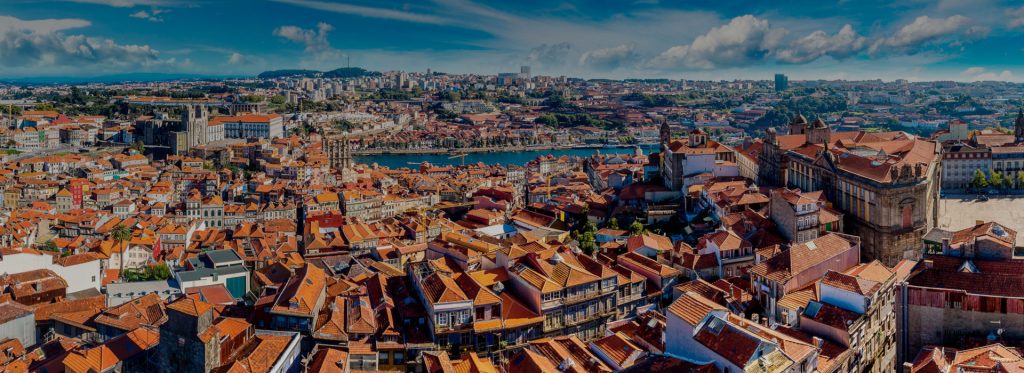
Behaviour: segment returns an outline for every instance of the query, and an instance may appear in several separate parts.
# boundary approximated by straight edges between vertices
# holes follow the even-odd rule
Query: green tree
[[[136,140],[138,141],[133,142],[131,146],[129,147],[133,150],[134,150],[140,154],[144,154],[145,149],[145,145],[144,144],[141,140]]]
[[[43,111],[47,111],[54,110],[54,108],[53,104],[49,103],[39,103],[35,105],[34,105],[33,109],[36,110]]]
[[[629,227],[630,234],[636,236],[636,235],[640,235],[645,231],[645,227],[644,226],[639,220],[635,220]]]
[[[45,251],[56,252],[60,251],[60,249],[57,245],[53,240],[49,240],[47,241],[46,241],[41,249]]]
[[[1020,189],[1024,189],[1024,171],[1018,171],[1017,176],[1016,174],[1017,188]]]
[[[996,188],[1003,188],[1003,175],[998,171],[993,170],[989,179],[988,182],[989,185]]]
[[[118,223],[120,224],[116,225],[111,234],[113,239],[117,242],[120,249],[120,261],[119,276],[123,276],[124,274],[125,251],[124,246],[125,242],[130,240],[132,233],[130,229],[122,224]]]
[[[274,105],[284,105],[286,101],[285,97],[281,95],[275,95],[270,99],[270,103]]]
[[[585,232],[579,236],[578,240],[580,249],[588,255],[592,255],[596,251],[598,247],[595,236],[593,232]]]
[[[988,181],[985,174],[980,170],[976,170],[974,177],[971,182],[971,185],[975,188],[982,189],[988,187]]]
[[[165,280],[170,278],[170,271],[166,263],[159,263],[159,264],[152,266],[147,267],[146,272],[149,280]]]
[[[617,218],[613,217],[606,222],[606,227],[610,229],[614,229],[616,230],[620,229],[618,223]]]
[[[124,276],[124,280],[128,282],[149,281],[166,280],[170,277],[170,271],[168,267],[165,263],[160,263],[155,265],[149,266],[143,269],[136,270],[130,269],[125,271]]]

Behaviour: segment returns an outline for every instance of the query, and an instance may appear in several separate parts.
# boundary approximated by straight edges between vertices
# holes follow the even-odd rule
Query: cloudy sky
[[[794,79],[828,79],[995,80],[1024,81],[1024,2],[1015,0],[686,0],[603,0],[581,1],[537,0],[495,1],[471,0],[425,0],[401,2],[375,0],[0,0],[0,78],[34,76],[91,76],[131,72],[186,73],[212,75],[254,74],[267,69],[292,68],[330,69],[350,64],[376,70],[427,70],[494,74],[530,64],[535,74],[601,78],[652,77],[699,79],[769,78],[774,72],[786,73]]]

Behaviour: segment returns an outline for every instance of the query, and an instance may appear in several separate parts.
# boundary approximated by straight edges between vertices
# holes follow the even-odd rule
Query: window
[[[912,205],[903,206],[902,213],[902,228],[906,229],[911,228],[912,224]]]
[[[437,324],[443,326],[447,325],[448,318],[446,314],[438,314],[436,318],[437,318]]]
[[[388,365],[389,361],[389,353],[385,352],[379,352],[378,355],[378,363],[381,365]]]
[[[403,352],[399,351],[395,351],[394,353],[393,351],[393,361],[395,365],[404,363],[404,356]]]

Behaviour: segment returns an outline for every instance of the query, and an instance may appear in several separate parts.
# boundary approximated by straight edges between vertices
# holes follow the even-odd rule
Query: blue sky
[[[427,70],[492,74],[530,65],[536,74],[600,78],[653,77],[700,79],[769,78],[772,73],[783,72],[795,79],[829,79],[994,80],[1023,81],[1024,73],[1024,2],[1003,0],[881,1],[869,0],[809,1],[726,0],[544,1],[421,0],[417,1],[237,0],[0,0],[0,78],[31,76],[88,76],[135,72],[186,73],[214,75],[254,74],[267,69],[294,68],[329,69],[344,66],[350,57],[352,65],[375,70]]]

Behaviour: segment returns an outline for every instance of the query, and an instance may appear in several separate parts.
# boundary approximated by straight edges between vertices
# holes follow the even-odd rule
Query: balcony
[[[605,293],[601,292],[588,292],[586,293],[579,294],[572,296],[563,298],[563,302],[562,303],[566,305],[578,303],[582,301],[588,300],[599,299]]]
[[[473,322],[465,323],[451,325],[453,324],[443,325],[435,325],[434,330],[435,333],[444,333],[459,332],[463,331],[472,330]]]
[[[560,322],[555,322],[550,324],[546,323],[543,324],[542,330],[545,334],[546,333],[558,330],[564,329],[566,325],[563,322],[559,321]]]
[[[616,304],[624,304],[629,303],[640,300],[644,297],[640,292],[636,292],[628,295],[623,295],[621,296],[617,295],[616,300]]]
[[[566,318],[565,327],[574,326],[586,323],[603,318],[610,317],[615,315],[615,311],[611,311],[607,312],[600,312],[570,321],[569,318]]]

